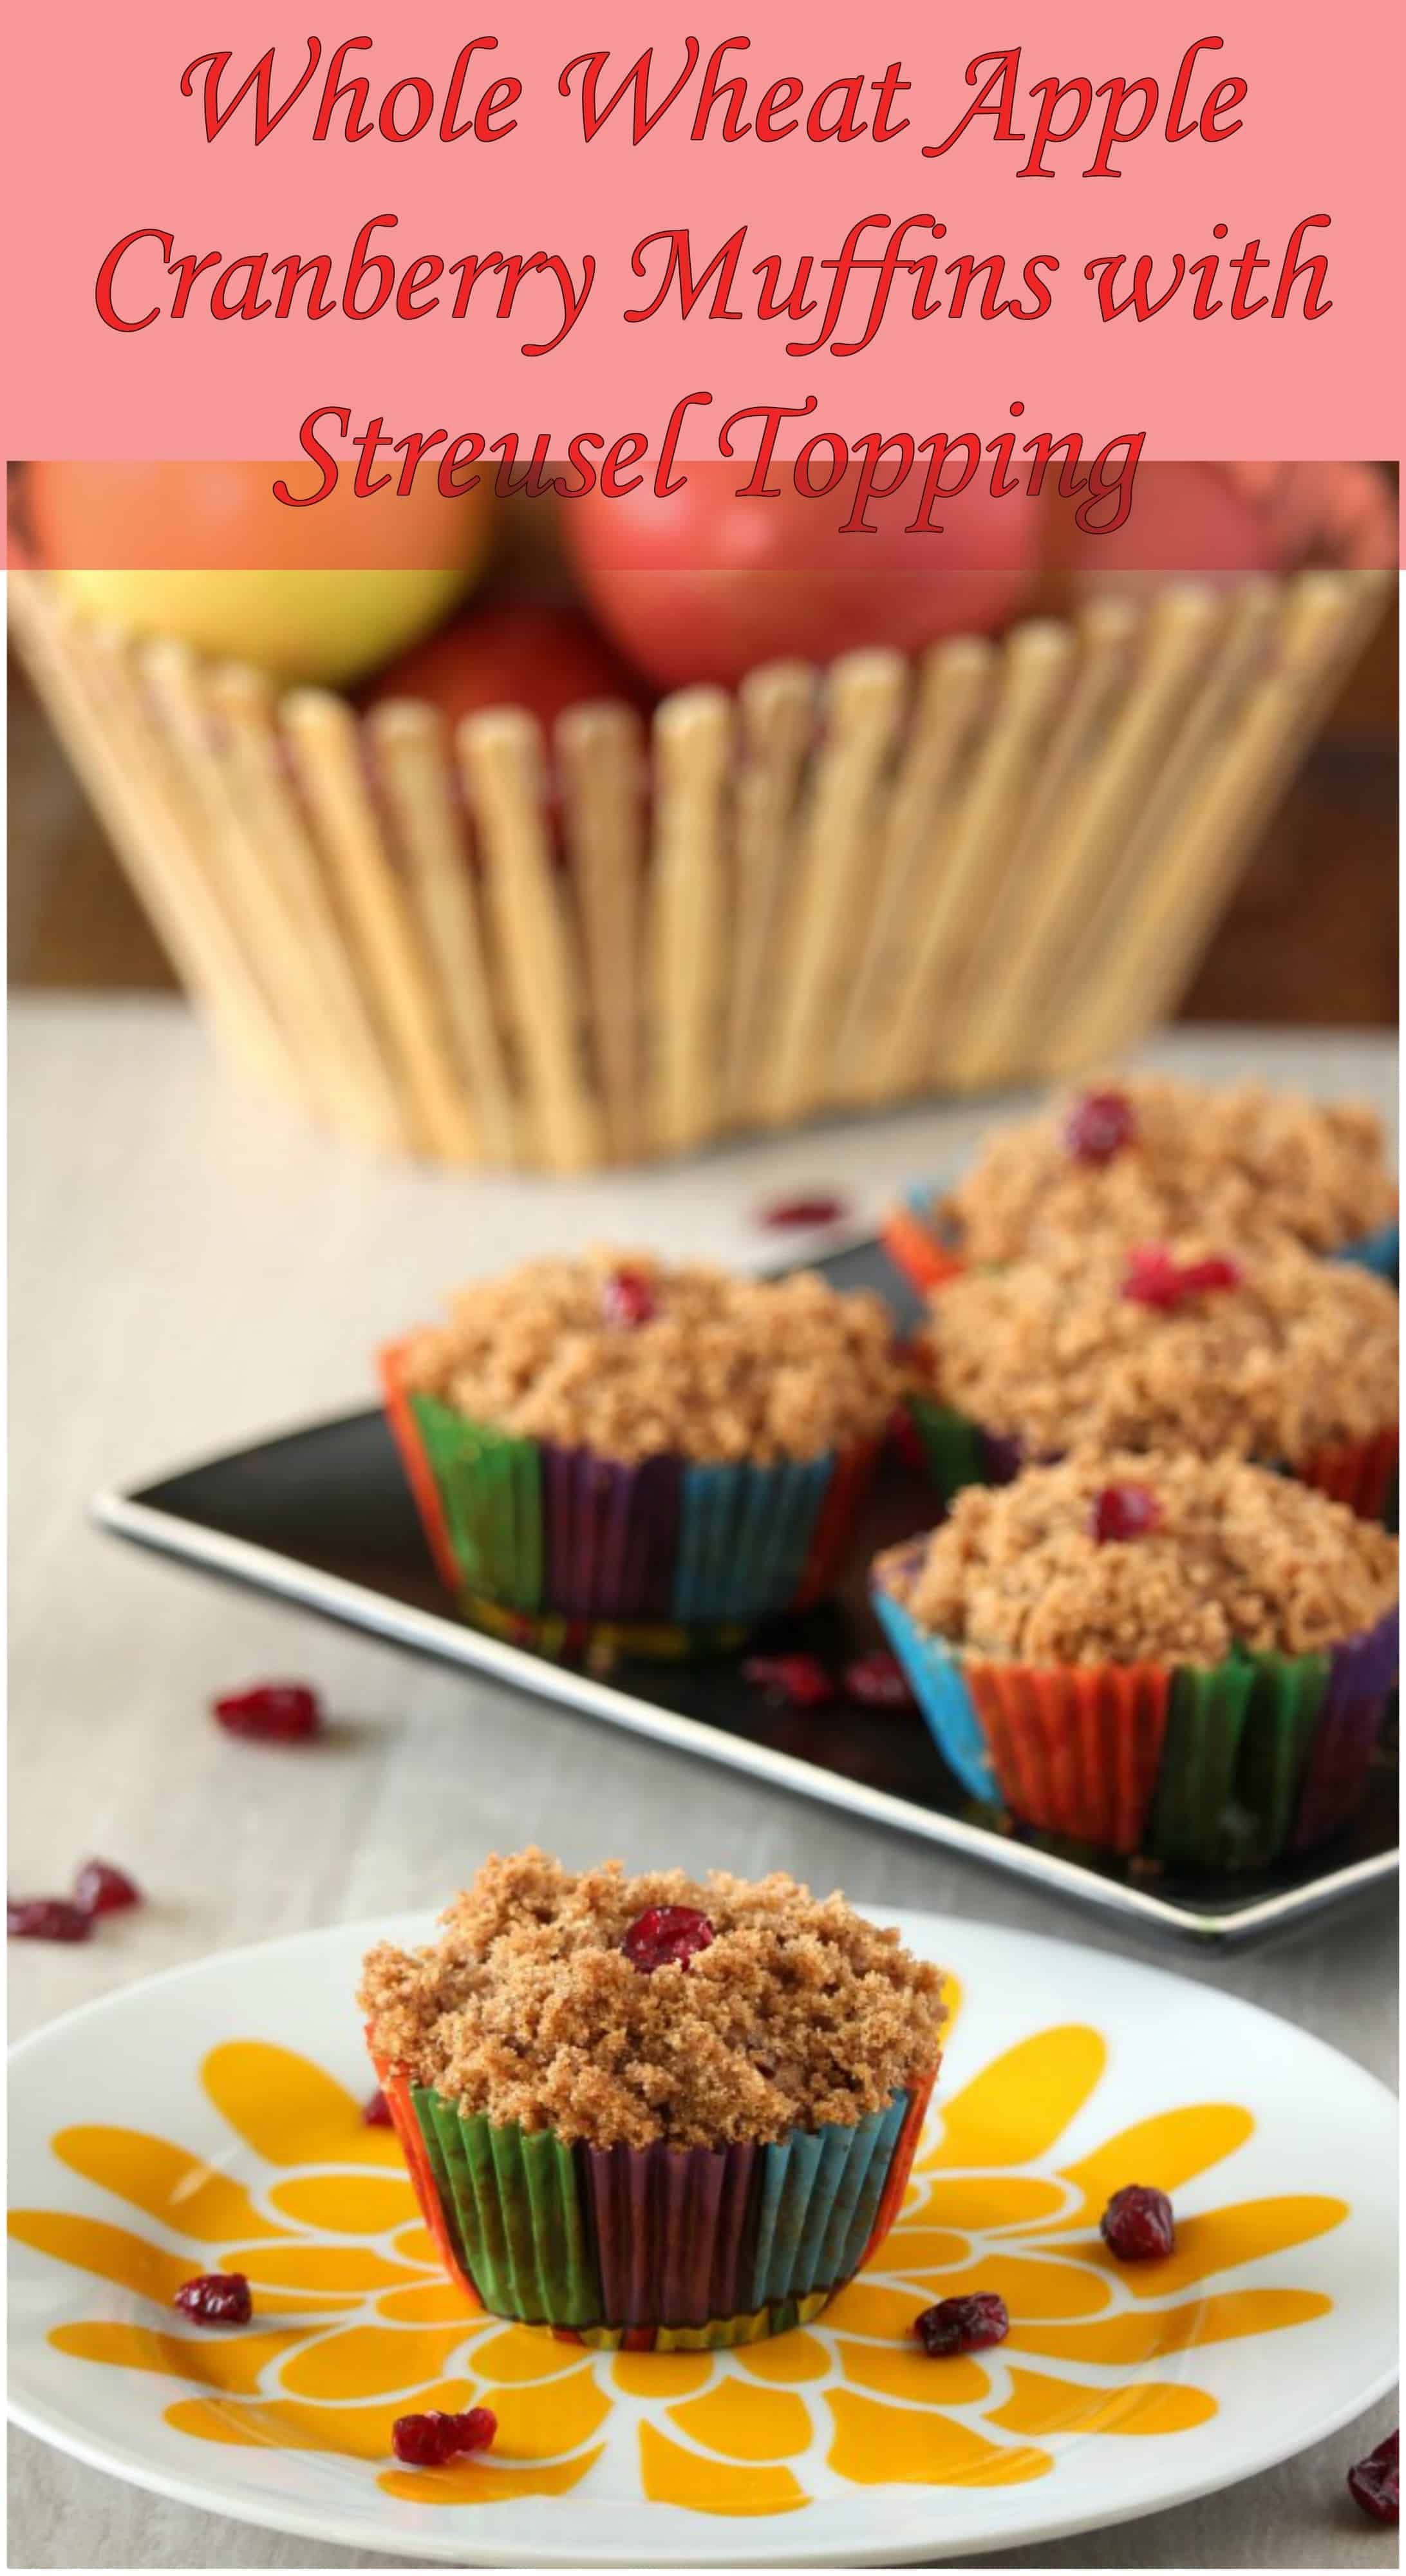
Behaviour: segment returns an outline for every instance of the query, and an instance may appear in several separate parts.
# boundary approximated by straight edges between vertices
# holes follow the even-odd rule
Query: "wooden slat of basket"
[[[876,650],[847,654],[832,665],[824,685],[823,732],[809,781],[778,943],[773,1045],[763,1069],[759,1108],[769,1123],[788,1123],[820,1105],[825,1095],[830,1042],[865,922],[875,836],[883,806],[886,775],[905,711],[910,675],[906,658],[894,651]]]
[[[890,1012],[895,984],[932,884],[942,865],[972,731],[987,701],[997,660],[996,647],[985,638],[957,637],[932,647],[922,660],[912,724],[878,842],[869,920],[842,1011],[830,1061],[829,1098],[846,1103],[862,1097],[865,1069]]]
[[[740,759],[734,802],[734,874],[729,984],[724,1042],[724,1103],[730,1122],[750,1122],[769,1032],[764,1010],[774,966],[772,951],[794,854],[797,819],[806,764],[815,729],[818,674],[812,664],[784,661],[760,667],[745,677],[738,688]]]
[[[653,725],[655,776],[648,940],[651,1008],[650,1141],[665,1152],[683,1151],[716,1132],[722,1118],[722,1025],[725,927],[730,887],[728,784],[733,745],[732,701],[721,688],[699,687],[678,691],[658,708]]]
[[[292,784],[271,685],[263,673],[231,663],[208,672],[205,689],[225,740],[230,796],[258,856],[260,870],[276,890],[286,925],[289,971],[300,979],[324,1041],[327,1079],[339,1089],[351,1129],[379,1150],[403,1150],[416,1140],[398,1089],[397,1076],[365,997],[322,874],[318,849]]]
[[[174,638],[135,647],[136,663],[159,717],[168,756],[183,773],[185,788],[200,831],[204,868],[268,993],[313,1107],[366,1137],[368,1131],[356,1085],[347,1081],[340,1027],[328,1010],[296,917],[285,903],[277,865],[265,842],[252,833],[239,791],[236,755],[203,687],[204,670],[189,647]],[[385,1137],[373,1127],[369,1132],[378,1143]]]
[[[1308,747],[1314,726],[1392,589],[1392,575],[1368,573],[1308,573],[1293,580],[1283,615],[1279,652],[1254,686],[1182,820],[1177,840],[1162,851],[1157,865],[1148,867],[1097,957],[1088,961],[1083,989],[1070,997],[1066,1017],[1049,1044],[1050,1069],[1063,1074],[1117,1053],[1154,1022],[1180,992],[1244,855],[1249,837],[1270,810]]]
[[[1276,649],[1274,632],[1287,596],[1284,586],[1262,576],[1240,582],[1218,608],[1218,630],[1199,653],[1193,686],[1171,738],[1165,742],[1096,887],[1090,888],[1084,913],[1057,954],[1047,957],[1043,989],[1028,996],[1025,1044],[1040,1062],[1054,1030],[1063,1027],[1085,993],[1087,964],[1102,951],[1146,873],[1159,867],[1164,849],[1175,844],[1207,773],[1233,736],[1253,684]]]
[[[574,706],[557,721],[554,743],[562,785],[565,846],[577,891],[593,1052],[602,1096],[608,1145],[613,1158],[630,1161],[639,1153],[643,1134],[643,992],[642,955],[645,753],[640,716],[626,706],[603,702]]]
[[[494,1165],[511,1166],[515,1159],[515,1111],[508,1071],[496,1021],[476,891],[467,815],[457,795],[445,722],[434,708],[412,701],[389,702],[374,710],[366,722],[390,819],[405,860],[407,885],[418,914],[424,952],[438,989],[443,1022],[455,1052],[483,1157]]]
[[[936,1040],[934,1018],[978,932],[992,888],[1028,797],[1073,656],[1073,638],[1065,627],[1037,619],[1015,630],[1004,646],[998,695],[989,726],[972,765],[938,876],[915,919],[913,939],[892,995],[890,1012],[856,1084],[857,1096],[871,1104],[924,1085]]]
[[[1048,945],[1042,924],[1057,899],[1054,893],[1086,793],[1086,782],[1104,747],[1118,699],[1126,686],[1139,615],[1126,600],[1094,602],[1078,622],[1075,663],[1064,703],[1055,723],[1024,814],[1018,818],[1007,864],[985,920],[964,963],[959,987],[946,1009],[937,1041],[944,1080],[960,1088],[992,1078],[990,1067],[1005,1064],[1024,1033],[1030,993],[1048,971]]]
[[[1113,620],[1122,616],[1117,602],[1092,607],[1098,657],[1109,643],[1123,654],[1123,686],[1114,683],[1087,749],[1044,847],[1023,836],[1018,879],[1010,882],[1014,902],[987,931],[983,944],[990,958],[994,933],[1009,943],[1010,963],[989,997],[972,980],[951,1050],[940,1058],[944,1078],[969,1088],[1041,1069],[1037,1034],[1049,986],[1092,912],[1149,795],[1196,685],[1222,609],[1212,592],[1181,584],[1159,600],[1134,650]]]
[[[10,576],[11,613],[56,729],[111,838],[114,849],[186,989],[212,1019],[232,1055],[261,1080],[284,1092],[298,1091],[298,1075],[272,1004],[199,865],[187,817],[176,804],[163,766],[146,758],[145,727],[132,718],[130,680],[116,666],[125,648],[113,634],[99,635],[58,603],[42,576],[17,573]]]
[[[362,975],[398,1057],[417,1138],[433,1155],[455,1162],[474,1158],[475,1138],[440,1015],[439,998],[420,943],[412,911],[395,871],[365,779],[356,720],[349,706],[329,691],[306,689],[293,692],[281,705],[285,734]]]
[[[585,1083],[579,1039],[585,1012],[583,979],[576,947],[568,928],[548,829],[542,733],[535,719],[518,710],[497,710],[466,718],[456,730],[455,748],[483,850],[487,898],[523,1071],[532,1152],[553,1170],[584,1170],[603,1160],[604,1132],[600,1109]]]

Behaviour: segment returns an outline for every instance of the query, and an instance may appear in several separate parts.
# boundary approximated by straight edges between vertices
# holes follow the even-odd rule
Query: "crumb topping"
[[[1161,1304],[1123,1293],[1147,1248],[1065,1239],[1037,1259],[960,1275],[936,1291],[916,1350],[917,1364],[942,1399],[995,1434],[1017,1438],[1031,1457],[1051,1457],[1081,1444],[1134,1449],[1189,1449],[1206,1458],[1224,1450],[1273,1462],[1305,1460],[1321,1448],[1375,1436],[1397,1416],[1398,1301],[1389,1284],[1361,1267],[1317,1260],[1281,1242],[1237,1257],[1234,1282]],[[1165,1247],[1178,1269],[1217,1261],[1226,1247],[1202,1237],[1181,1237]]]
[[[934,2068],[939,2048],[941,1972],[903,1951],[897,1932],[872,1926],[835,1894],[821,1902],[784,1874],[751,1883],[717,1872],[700,1885],[676,1870],[626,1877],[617,1862],[575,1876],[536,1848],[508,1857],[492,1856],[443,1915],[438,1944],[412,1954],[383,1943],[367,1955],[359,1995],[376,2052],[471,2113],[597,2147],[775,2142],[796,2126],[853,2125]],[[680,1906],[706,1913],[714,1938],[682,1964],[640,1973],[620,1947],[628,1927],[650,1908]]]
[[[1374,1626],[1398,1596],[1398,1541],[1313,1489],[1231,1456],[1157,1458],[1087,1450],[1054,1465],[1028,1468],[1006,1488],[964,1488],[942,1526],[924,1541],[892,1549],[878,1560],[877,1576],[921,1625],[981,1656],[1033,1663],[1219,1662],[1236,1646],[1296,1655],[1318,1652]],[[1098,1497],[1125,1484],[1147,1489],[1157,1502],[1156,1518],[1136,1536],[1110,1542],[1095,1534]]]
[[[1333,1251],[1389,1222],[1396,1209],[1396,1184],[1385,1162],[1382,1123],[1370,1106],[1355,1101],[1323,1104],[1253,1082],[1219,1089],[1161,1076],[1130,1076],[1058,1097],[1037,1116],[995,1131],[965,1179],[934,1208],[937,1221],[973,1262],[1007,1262],[1038,1248],[1051,1236],[1105,1229],[1130,1242],[1204,1227],[1242,1244],[1281,1234],[1316,1252]],[[1130,1136],[1107,1155],[1082,1159],[1070,1146],[1070,1124],[1083,1100],[1117,1095],[1132,1111]]]
[[[877,1437],[899,1389],[892,1319],[880,1298],[868,1292],[839,1293],[813,1271],[757,1281],[699,1265],[667,1266],[650,1255],[595,1249],[580,1258],[533,1261],[498,1279],[470,1284],[453,1300],[449,1324],[416,1333],[403,1354],[408,1386],[440,1398],[468,1417],[526,1437],[588,1447],[623,1464],[670,1452],[704,1462],[806,1460]],[[643,1320],[622,1320],[614,1284],[624,1278]]]

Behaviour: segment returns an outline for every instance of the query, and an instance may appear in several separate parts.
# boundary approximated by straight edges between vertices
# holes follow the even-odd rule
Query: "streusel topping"
[[[961,1275],[935,1292],[916,1355],[940,1398],[994,1433],[1019,1438],[1030,1457],[1051,1457],[1085,1442],[1108,1448],[1189,1449],[1206,1458],[1224,1450],[1273,1462],[1305,1460],[1321,1448],[1374,1436],[1397,1419],[1398,1300],[1387,1282],[1358,1266],[1320,1261],[1282,1243],[1230,1257],[1239,1280],[1161,1305],[1126,1293],[1144,1248],[1065,1238],[1037,1259]],[[1199,1262],[1225,1267],[1226,1245],[1201,1236],[1175,1240],[1156,1256],[1192,1271]]]
[[[1202,1228],[1243,1244],[1279,1233],[1317,1252],[1334,1250],[1388,1223],[1396,1208],[1396,1184],[1386,1164],[1381,1120],[1362,1102],[1320,1103],[1251,1082],[1220,1090],[1164,1076],[1121,1076],[1057,1098],[1035,1118],[997,1129],[964,1180],[934,1209],[937,1221],[969,1260],[1003,1263],[1035,1250],[1061,1232],[1087,1238],[1096,1227],[1131,1242]],[[1129,1114],[1104,1135],[1123,1137],[1104,1155],[1097,1119],[1085,1122],[1084,1155],[1080,1150],[1080,1110],[1087,1099],[1123,1101]]]
[[[780,1873],[754,1883],[717,1873],[698,1884],[676,1870],[626,1877],[617,1862],[577,1875],[534,1848],[512,1856],[492,1856],[444,1914],[441,1941],[414,1954],[382,1943],[366,1957],[359,1996],[376,2052],[471,2113],[603,2147],[776,2141],[798,2125],[854,2124],[935,2068],[943,2015],[940,1971],[904,1952],[897,1933],[872,1926],[835,1894],[822,1901]],[[641,1973],[620,1947],[627,1931],[651,1907],[692,1906],[707,1915],[714,1938],[686,1962]]]
[[[415,1334],[403,1355],[406,1383],[451,1405],[467,1417],[527,1437],[589,1447],[623,1464],[670,1451],[705,1462],[804,1460],[873,1439],[883,1427],[899,1387],[891,1316],[880,1298],[868,1292],[839,1293],[813,1271],[769,1281],[737,1277],[705,1265],[668,1266],[651,1255],[595,1249],[580,1258],[533,1261],[500,1278],[471,1284],[453,1299],[450,1323]]]
[[[1220,1662],[1235,1645],[1295,1655],[1319,1652],[1373,1626],[1397,1599],[1398,1541],[1312,1489],[1234,1457],[1152,1459],[1130,1452],[1081,1451],[1054,1466],[1030,1467],[1004,1488],[967,1487],[956,1497],[946,1522],[926,1540],[889,1550],[877,1563],[876,1575],[922,1625],[979,1656],[1045,1665],[1069,1662]],[[1137,1536],[1109,1539],[1096,1534],[1110,1523],[1099,1498],[1130,1489],[1153,1503]]]

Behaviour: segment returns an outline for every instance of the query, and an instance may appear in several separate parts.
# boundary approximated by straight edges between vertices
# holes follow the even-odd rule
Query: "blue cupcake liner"
[[[1399,1288],[1399,1220],[1393,1219],[1390,1223],[1335,1252],[1331,1258],[1365,1267]]]
[[[874,1610],[908,1678],[928,1728],[948,1768],[973,1798],[988,1804],[1001,1804],[1000,1792],[983,1733],[959,1662],[943,1638],[921,1629],[901,1602],[877,1582],[871,1594]]]

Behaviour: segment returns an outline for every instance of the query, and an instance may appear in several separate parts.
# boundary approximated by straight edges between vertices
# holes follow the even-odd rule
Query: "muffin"
[[[535,1261],[459,1293],[447,1324],[417,1332],[382,1356],[388,1411],[437,1566],[469,1619],[555,1651],[621,1646],[652,1654],[736,1641],[759,1620],[820,1598],[830,1585],[901,1383],[888,1308],[870,1293],[840,1294],[813,1272],[772,1280],[734,1278],[717,1269],[601,1250],[577,1258]]]
[[[887,1246],[914,1283],[925,1290],[969,1264],[1005,1263],[1039,1251],[1060,1237],[1110,1233],[1123,1242],[1156,1240],[1205,1227],[1227,1242],[1247,1245],[1282,1237],[1317,1255],[1342,1254],[1396,1280],[1398,1259],[1397,1188],[1385,1160],[1381,1120],[1360,1102],[1319,1103],[1252,1082],[1221,1090],[1163,1076],[1128,1076],[1106,1086],[1059,1096],[1034,1118],[997,1129],[962,1182],[945,1194],[917,1187],[888,1221]]]
[[[1257,1867],[1320,1842],[1342,1827],[1360,1802],[1397,1665],[1398,1541],[1325,1496],[1234,1456],[1170,1458],[1084,1448],[1054,1466],[1029,1466],[1004,1488],[967,1487],[938,1531],[882,1554],[873,1570],[873,1602],[947,1763],[973,1796],[1003,1802],[1020,1823],[1105,1850],[1184,1867]]]
[[[440,1941],[412,1954],[383,1943],[367,1955],[359,1995],[370,2049],[423,2211],[450,2275],[473,2305],[595,2345],[705,2347],[759,2339],[814,2315],[884,2236],[900,2205],[940,2056],[941,1976],[834,1896],[822,1901],[780,1874],[753,1884],[719,1873],[698,1884],[677,1871],[626,1877],[615,1862],[577,1876],[535,1849],[488,1861],[443,1915]]]
[[[966,1483],[1007,1481],[1026,1460],[1048,1460],[1082,1445],[1150,1452],[1187,1450],[1205,1458],[1227,1451],[1288,1470],[1374,1519],[1395,1513],[1398,1300],[1386,1283],[1363,1267],[1321,1262],[1282,1242],[1233,1254],[1199,1234],[1127,1250],[1105,1238],[1059,1240],[1040,1258],[963,1274],[932,1293],[927,1324],[913,1343],[911,1415],[930,1474],[945,1499]]]

